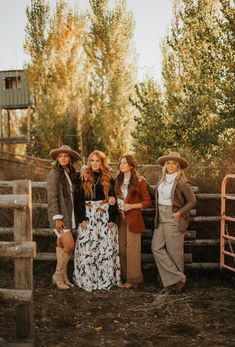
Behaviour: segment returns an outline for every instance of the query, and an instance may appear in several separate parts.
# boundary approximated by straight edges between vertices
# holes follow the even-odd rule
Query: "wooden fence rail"
[[[14,235],[14,241],[10,242],[0,241],[0,257],[14,258],[14,280],[15,288],[13,289],[0,288],[0,301],[13,302],[17,304],[16,309],[16,342],[8,342],[7,346],[20,346],[29,347],[34,346],[33,319],[33,259],[36,255],[36,243],[32,241],[32,194],[31,181],[27,180],[21,180],[17,181],[12,181],[11,186],[13,189],[13,195],[0,195],[0,208],[14,208],[14,226],[11,231]],[[6,185],[1,183],[1,187]]]

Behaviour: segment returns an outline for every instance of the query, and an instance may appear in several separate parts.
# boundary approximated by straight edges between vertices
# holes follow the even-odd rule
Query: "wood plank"
[[[29,198],[29,204],[27,209],[21,210],[14,209],[14,237],[15,241],[27,241],[32,242],[32,192],[31,181],[27,180],[19,180],[13,182],[13,194],[28,194]],[[32,339],[34,330],[33,325],[33,299],[29,303],[23,304],[19,304],[16,309],[16,337],[23,339]],[[24,258],[20,259],[14,259],[14,271],[15,287],[18,289],[24,289],[33,290],[33,262],[32,258]]]
[[[196,217],[191,217],[190,221],[197,222],[217,222],[221,220],[221,217],[219,216],[194,216]]]
[[[197,195],[196,193],[196,198],[201,200],[214,199],[221,199],[221,194],[219,193],[198,193]]]
[[[31,301],[32,299],[32,290],[13,289],[10,289],[0,288],[0,302],[9,302],[26,303]]]
[[[142,239],[146,239],[150,238],[151,239],[153,235],[154,231],[153,229],[146,229],[144,233],[142,233]],[[195,239],[196,237],[196,231],[194,230],[190,230],[186,231],[185,235],[185,239]],[[0,230],[1,232],[1,227]]]
[[[13,187],[13,181],[0,181],[0,187],[3,188]]]
[[[35,228],[37,229],[32,229],[33,235],[36,236],[50,236],[55,235],[52,229],[48,228]],[[0,227],[0,235],[9,235],[13,234],[14,230],[14,228],[12,227]],[[73,231],[73,234],[76,234],[76,231]]]
[[[8,194],[10,195],[6,194],[4,195],[0,195],[0,207],[7,208],[15,208],[20,209],[25,208],[29,206],[29,196],[25,194]]]
[[[43,209],[47,209],[48,208],[48,204],[46,203],[33,203],[32,206],[33,210],[39,209],[39,208]]]
[[[21,258],[31,258],[36,256],[36,242],[31,242],[28,241],[24,242],[12,242],[0,241],[0,257],[4,257]]]
[[[43,182],[41,181],[42,182],[37,181],[39,182],[33,181],[30,183],[32,184],[32,188],[45,188],[46,190],[47,186],[47,182]]]
[[[55,261],[56,259],[56,255],[55,253],[51,253],[47,252],[49,253],[43,252],[37,252],[36,257],[33,259],[36,261]]]
[[[184,244],[188,246],[192,245],[193,246],[219,246],[220,244],[220,239],[198,239],[196,240],[185,240]]]
[[[188,269],[199,269],[197,270],[201,269],[212,270],[217,269],[215,270],[219,269],[220,265],[219,263],[207,262],[194,262],[186,264],[185,263],[185,268]]]
[[[151,263],[155,262],[153,255],[154,254],[148,253],[142,253],[141,257],[142,263]],[[184,253],[184,259],[185,263],[191,263],[192,261],[192,254],[190,253]]]
[[[185,246],[193,246],[197,247],[202,246],[219,246],[220,244],[220,239],[197,239],[193,240],[185,240],[184,243]],[[142,239],[142,244],[146,246],[151,246],[151,239],[144,239],[143,241]],[[228,244],[228,241],[224,243],[227,244]],[[232,242],[235,244],[235,241]]]
[[[185,269],[204,270],[219,270],[220,266],[220,264],[219,263],[215,263],[203,262],[204,263],[197,262],[194,262],[190,263],[185,263]],[[143,262],[142,267],[144,270],[156,268],[156,264],[152,262],[153,263],[144,263]]]
[[[56,253],[39,252],[35,255],[37,256],[33,259],[36,261],[55,261],[56,259]],[[73,260],[73,255],[71,255],[70,258],[70,260]]]
[[[31,184],[32,188],[47,188],[47,182],[37,181],[38,182],[34,181],[34,183],[32,180]],[[0,181],[0,187],[2,188],[6,188],[13,187],[13,181]]]

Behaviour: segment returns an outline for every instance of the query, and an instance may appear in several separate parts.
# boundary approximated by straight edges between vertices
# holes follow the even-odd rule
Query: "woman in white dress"
[[[116,216],[117,210],[116,205],[110,206],[108,203],[108,196],[114,196],[114,181],[109,172],[106,155],[102,152],[97,150],[90,154],[88,161],[88,168],[84,179],[80,179],[80,201],[84,201],[78,207],[77,215],[80,220],[75,248],[74,261],[74,282],[80,287],[88,291],[109,289],[115,285],[120,285],[120,265],[118,241],[118,229],[116,223]]]

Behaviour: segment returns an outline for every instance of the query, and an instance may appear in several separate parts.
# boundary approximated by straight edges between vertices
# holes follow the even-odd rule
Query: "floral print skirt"
[[[118,229],[116,223],[110,229],[108,225],[109,216],[108,209],[109,205],[100,201],[86,201],[86,215],[89,219],[89,223],[87,229],[82,229],[80,224],[78,228],[78,234],[75,247],[74,260],[74,282],[80,287],[88,291],[109,289],[113,286],[120,285],[121,281],[118,234]]]

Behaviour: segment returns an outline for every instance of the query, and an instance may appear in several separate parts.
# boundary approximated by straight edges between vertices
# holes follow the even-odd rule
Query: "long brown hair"
[[[100,183],[103,187],[103,188],[104,193],[106,201],[108,199],[108,195],[110,188],[110,181],[111,177],[109,172],[108,161],[107,156],[102,151],[96,150],[89,155],[87,163],[88,167],[86,175],[87,176],[85,182],[84,180],[82,184],[85,194],[85,195],[88,199],[92,197],[94,181],[94,175],[90,165],[91,158],[95,155],[99,159],[100,163],[100,167],[99,171],[100,175]]]
[[[137,162],[132,155],[126,154],[128,155],[123,155],[119,160],[119,167],[120,169],[120,164],[122,159],[125,158],[127,162],[131,169],[131,175],[129,184],[128,189],[128,194],[133,197],[133,196],[137,195],[139,191],[138,186],[138,182],[140,178],[140,176],[137,170]],[[118,196],[122,195],[121,191],[121,187],[124,180],[124,172],[123,174],[120,170],[116,178],[115,191]]]
[[[56,160],[55,165],[55,169],[59,174],[60,179],[64,196],[69,196],[70,193],[68,191],[66,181],[67,183],[67,179],[65,176],[65,172],[64,168],[60,165],[58,160]],[[72,158],[70,156],[70,161],[68,165],[66,170],[69,175],[70,176],[73,187],[73,191],[76,192],[77,190],[77,183],[76,185],[77,179],[77,175],[76,170],[72,162]]]

